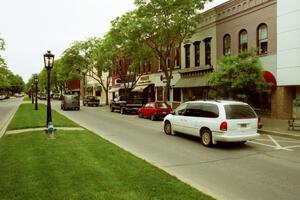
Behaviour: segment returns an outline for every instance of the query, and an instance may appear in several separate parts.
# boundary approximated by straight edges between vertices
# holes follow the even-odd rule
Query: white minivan
[[[191,101],[183,103],[172,112],[172,114],[167,115],[164,119],[164,132],[169,135],[173,135],[177,132],[197,136],[201,138],[201,141],[204,146],[210,146],[219,142],[235,142],[244,143],[248,140],[256,139],[260,135],[257,133],[258,123],[258,118],[254,110],[246,103],[237,101],[213,100]]]

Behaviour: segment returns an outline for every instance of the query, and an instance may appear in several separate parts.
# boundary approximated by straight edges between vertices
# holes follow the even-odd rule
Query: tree
[[[1,37],[0,39],[0,51],[4,51],[5,50],[4,46],[5,44],[3,39]],[[6,65],[5,61],[1,56],[0,54],[0,67],[5,67]]]
[[[235,56],[233,55],[227,55],[222,57],[215,71],[210,75],[209,80],[209,84],[215,88],[217,88],[217,96],[220,96],[247,101],[250,96],[267,89],[267,86],[263,78],[262,72],[263,68],[261,63],[258,57],[255,48],[248,51],[244,51]]]
[[[210,0],[184,0],[186,1],[178,0],[135,0],[136,5],[138,6],[137,13],[137,19],[133,31],[138,40],[146,44],[153,52],[160,61],[162,70],[166,80],[166,89],[164,93],[164,101],[169,93],[174,65],[167,61],[170,57],[172,50],[179,48],[181,43],[190,38],[195,31],[201,17],[200,10],[204,8],[204,4]]]
[[[112,26],[110,30],[106,36],[105,35],[103,46],[105,50],[106,57],[110,61],[112,70],[116,72],[121,81],[124,85],[125,89],[125,96],[127,92],[134,88],[137,82],[143,73],[136,74],[137,69],[143,64],[150,63],[150,60],[153,55],[151,49],[143,42],[138,39],[140,37],[139,33],[135,31],[137,25],[137,15],[136,11],[128,12],[112,21]],[[122,61],[126,61],[130,63],[128,67],[124,68],[125,67],[121,65]]]

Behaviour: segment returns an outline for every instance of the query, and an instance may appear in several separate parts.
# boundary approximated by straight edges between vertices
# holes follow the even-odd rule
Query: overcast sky
[[[39,73],[43,67],[43,54],[48,50],[52,51],[56,57],[60,57],[64,50],[69,47],[71,43],[77,40],[84,40],[93,36],[101,37],[110,29],[110,21],[126,12],[134,9],[133,0],[46,0],[0,0],[0,38],[4,39],[6,44],[5,46],[6,50],[0,53],[5,59],[10,70],[23,77],[23,81],[27,82],[30,77],[33,73]],[[214,0],[214,2],[207,5],[207,9],[220,4],[228,0]]]

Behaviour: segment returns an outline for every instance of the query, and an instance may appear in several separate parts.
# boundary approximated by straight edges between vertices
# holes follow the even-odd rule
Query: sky
[[[69,47],[75,41],[84,40],[90,37],[101,37],[110,29],[110,21],[123,14],[128,11],[135,9],[134,0],[46,0],[0,0],[0,38],[3,38],[5,42],[5,51],[0,53],[4,58],[9,68],[12,72],[21,76],[26,83],[33,73],[39,73],[43,67],[43,54],[50,50],[58,58],[62,55],[63,51]],[[228,0],[215,0],[211,3],[207,4],[206,9],[209,9]]]

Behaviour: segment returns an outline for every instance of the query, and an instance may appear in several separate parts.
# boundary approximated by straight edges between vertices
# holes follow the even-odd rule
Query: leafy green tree
[[[3,39],[1,37],[0,39],[0,51],[4,51],[5,50],[4,46],[5,44]],[[5,61],[1,56],[0,54],[0,67],[5,67],[6,65]]]
[[[178,0],[135,0],[135,4],[138,6],[136,19],[132,30],[134,35],[136,35],[136,39],[146,44],[150,48],[151,48],[155,56],[160,60],[161,68],[166,79],[166,89],[164,93],[164,99],[165,101],[169,93],[174,65],[167,61],[170,57],[172,50],[179,48],[181,43],[190,38],[195,31],[201,17],[200,11],[204,8],[204,4],[210,0],[184,0],[186,1]]]
[[[104,39],[103,47],[105,51],[106,57],[110,61],[112,70],[114,70],[118,75],[120,77],[125,88],[125,92],[130,90],[135,87],[136,83],[143,74],[143,72],[137,73],[135,72],[144,64],[149,64],[152,56],[153,58],[153,53],[151,49],[143,42],[138,39],[140,37],[139,33],[135,31],[137,25],[137,15],[136,11],[128,12],[112,21],[112,26],[110,30]],[[130,65],[125,70],[121,64],[122,61],[129,61]]]
[[[218,66],[215,71],[211,74],[209,78],[209,82],[212,87],[217,89],[215,95],[223,97],[237,99],[247,101],[250,96],[267,89],[267,85],[264,80],[262,74],[263,68],[261,63],[256,53],[257,51],[254,49],[250,49],[252,50],[242,52],[237,55],[231,55],[223,56],[220,60]]]

